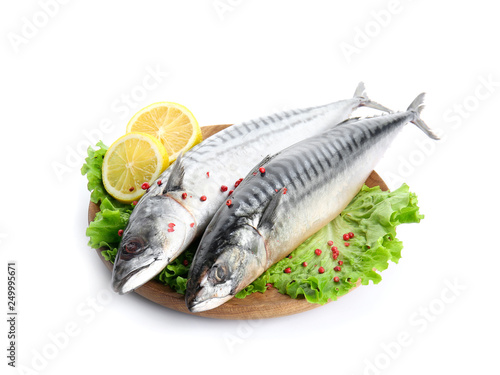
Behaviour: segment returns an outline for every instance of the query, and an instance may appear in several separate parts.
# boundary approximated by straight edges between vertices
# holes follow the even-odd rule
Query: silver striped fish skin
[[[315,233],[339,214],[359,191],[376,164],[402,127],[409,122],[416,122],[431,138],[436,138],[419,117],[420,106],[423,99],[422,94],[412,104],[407,111],[370,118],[349,120],[321,134],[300,142],[280,152],[256,166],[230,198],[233,205],[220,207],[205,231],[191,267],[186,292],[186,303],[191,312],[199,312],[214,308],[228,300],[253,281],[272,265],[286,256],[306,239]],[[265,173],[258,172],[260,167],[265,167]]]
[[[113,269],[112,282],[114,290],[122,295],[140,286],[158,274],[169,263],[185,250],[197,236],[201,235],[218,208],[227,198],[228,192],[221,192],[221,186],[227,186],[228,190],[232,190],[236,180],[245,176],[251,168],[267,154],[277,152],[307,137],[318,133],[343,121],[349,117],[353,110],[361,106],[367,106],[383,110],[387,109],[369,100],[364,93],[364,86],[361,82],[353,98],[316,107],[288,111],[237,124],[223,130],[194,147],[167,169],[140,200],[130,216],[128,226],[124,231]]]

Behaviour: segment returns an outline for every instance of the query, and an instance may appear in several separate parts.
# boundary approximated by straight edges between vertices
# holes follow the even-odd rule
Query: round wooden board
[[[257,319],[277,317],[295,314],[316,308],[322,305],[309,303],[304,299],[293,299],[286,295],[281,294],[274,288],[269,289],[264,293],[254,293],[243,299],[234,298],[215,309],[199,313],[190,313],[186,306],[183,295],[177,293],[167,286],[154,280],[152,280],[134,291],[136,293],[156,303],[168,308],[185,313],[195,315],[212,318],[223,319]],[[378,174],[374,170],[365,182],[369,187],[380,186],[382,190],[387,191],[388,187]],[[229,125],[222,125],[206,126],[201,128],[204,140],[205,139],[229,126]],[[88,216],[89,223],[93,220],[100,207],[90,201]],[[97,253],[107,268],[111,271],[113,267],[112,263],[105,260],[101,253],[104,248],[97,249]]]

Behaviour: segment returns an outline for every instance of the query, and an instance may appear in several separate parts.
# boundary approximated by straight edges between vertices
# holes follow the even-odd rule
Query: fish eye
[[[124,244],[122,248],[124,254],[133,255],[139,254],[140,253],[144,251],[145,249],[143,241],[142,242],[140,238],[133,238],[124,243]]]
[[[126,244],[124,248],[124,251],[131,254],[136,254],[141,248],[140,244],[137,242],[131,242],[127,244]]]
[[[227,275],[226,268],[223,266],[215,264],[213,269],[212,274],[216,282],[220,283],[225,281]]]

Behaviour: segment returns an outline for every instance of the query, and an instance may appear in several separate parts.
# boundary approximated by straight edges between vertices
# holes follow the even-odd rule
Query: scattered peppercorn
[[[303,262],[302,265],[303,267],[307,267],[308,263],[307,262]]]
[[[339,265],[343,265],[343,261],[341,260],[339,260],[338,263]]]
[[[263,174],[266,172],[266,171],[264,167],[260,167],[259,170],[260,173]]]
[[[289,267],[285,269],[284,272],[287,273],[291,273],[291,268]]]
[[[333,245],[333,241],[329,240],[331,241],[328,241],[327,245],[328,243],[328,246],[332,246]]]
[[[119,230],[118,231],[118,236],[122,236],[122,235],[124,231],[121,229]]]
[[[129,188],[130,193],[131,192],[135,190],[135,186],[134,188],[133,186]]]
[[[150,187],[149,183],[146,182],[142,184],[141,187],[143,190],[146,190],[150,188]]]
[[[239,185],[243,180],[243,178],[241,178],[235,182],[234,186],[235,188],[239,186]]]
[[[347,247],[349,247],[350,244],[346,242],[343,244]]]
[[[229,197],[234,191],[235,190],[230,190],[228,194]]]
[[[211,177],[210,176],[209,172],[206,172],[207,178]]]
[[[349,238],[353,238],[354,237],[354,233],[353,232],[349,232],[349,234],[348,232]]]
[[[186,199],[187,197],[187,193],[182,193],[182,199]]]
[[[183,265],[186,266],[190,263],[188,261],[186,258],[183,262]]]
[[[222,185],[220,189],[222,193],[223,192],[226,192],[228,189],[228,187],[224,185]]]
[[[350,239],[350,237],[348,233],[344,234],[343,237],[344,241],[346,241]]]
[[[138,202],[137,201],[133,201],[132,204],[133,206],[137,205]]]
[[[340,266],[336,266],[335,268],[334,266],[334,270],[337,272],[340,272],[341,271],[341,267]]]
[[[321,255],[322,251],[320,249],[316,249],[315,252],[315,253],[317,256]]]
[[[190,224],[190,227],[194,227],[195,223],[194,222]]]
[[[162,182],[162,180],[158,180],[157,183],[158,186],[161,186]]]
[[[202,201],[206,201],[207,199],[208,198],[204,195],[200,197],[201,202]]]
[[[333,280],[335,281],[333,282],[339,282],[340,280],[341,279],[337,276],[336,277],[335,276]]]
[[[322,267],[321,266],[318,270],[319,273],[321,274],[325,272],[325,269]]]
[[[174,228],[170,228],[169,227],[168,232],[174,232]]]
[[[232,204],[232,201],[231,200],[227,200],[226,203],[226,204],[229,208]]]
[[[286,194],[287,192],[287,188],[284,188],[283,190],[283,194]]]

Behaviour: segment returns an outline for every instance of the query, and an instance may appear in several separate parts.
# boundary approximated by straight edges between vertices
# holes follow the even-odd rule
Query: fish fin
[[[433,139],[438,140],[440,139],[426,124],[420,117],[420,115],[424,107],[423,100],[424,102],[425,93],[421,93],[415,98],[406,111],[415,112],[415,119],[411,121],[414,124],[420,129],[428,136]]]
[[[354,98],[359,98],[361,101],[360,106],[364,106],[375,109],[383,111],[388,113],[392,113],[393,111],[382,105],[369,99],[367,95],[365,90],[365,86],[363,82],[360,82],[357,87],[354,94]]]
[[[277,208],[283,198],[286,188],[281,188],[278,192],[274,194],[273,198],[271,200],[268,204],[259,222],[258,227],[258,231],[268,230],[272,229],[276,220]]]
[[[169,191],[181,190],[181,188],[185,172],[182,163],[182,159],[183,155],[181,152],[171,167],[171,172],[168,180],[164,188],[162,193],[165,194]]]
[[[262,167],[269,163],[273,158],[279,154],[280,153],[275,153],[277,154],[269,155],[265,156],[259,163],[258,165],[251,170],[250,171],[244,178],[245,180],[252,177],[253,175],[254,177],[256,173],[258,173],[260,167]]]
[[[268,155],[263,158],[257,167],[257,169],[264,166],[270,162],[277,154],[272,154],[274,155]]]
[[[356,89],[353,97],[355,98],[360,97],[364,97],[362,96],[366,95],[365,90],[365,86],[364,82],[359,82],[359,83]]]
[[[337,126],[342,125],[344,125],[352,122],[356,122],[360,120],[362,118],[360,117],[352,117],[354,118],[350,118],[345,120],[337,125]]]

